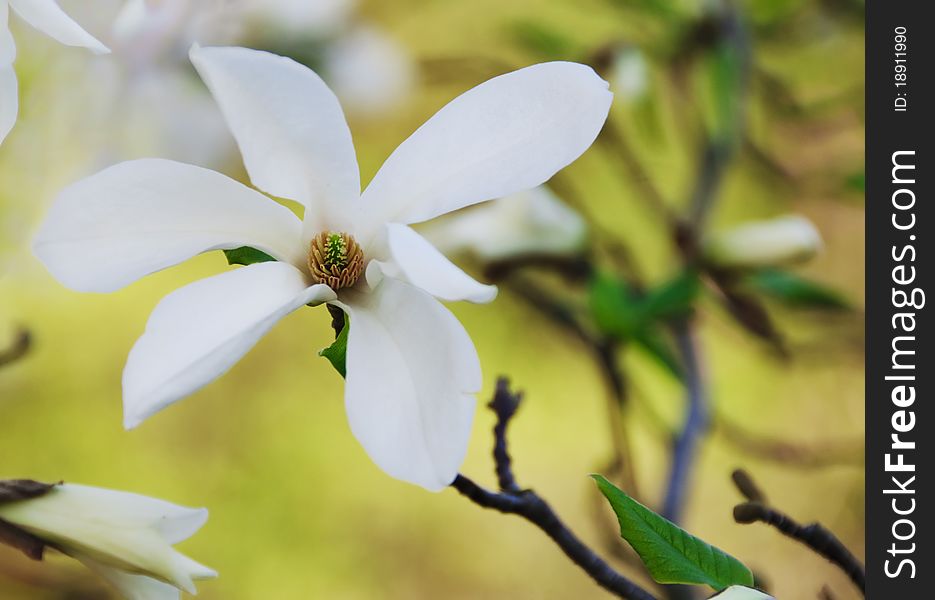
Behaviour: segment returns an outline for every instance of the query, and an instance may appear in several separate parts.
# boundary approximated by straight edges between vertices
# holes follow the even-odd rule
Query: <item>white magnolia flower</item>
[[[216,577],[217,573],[176,551],[172,546],[189,538],[203,526],[208,517],[207,509],[191,509],[141,495],[71,484],[61,484],[39,497],[0,503],[0,519],[5,521],[37,537],[47,544],[80,561],[108,581],[129,600],[179,600],[179,589],[195,594],[194,581]]]
[[[86,47],[97,53],[107,53],[109,50],[64,13],[54,0],[0,0],[0,142],[1,144],[14,125],[18,112],[18,87],[13,65],[16,55],[16,49],[8,24],[10,8],[21,18],[40,31],[66,45]]]
[[[815,255],[822,247],[821,236],[813,224],[803,216],[790,215],[764,221],[750,222],[716,235],[706,242],[704,248],[704,255],[711,263],[728,268],[750,268],[774,266],[805,260]]]
[[[444,217],[422,229],[422,234],[440,250],[449,255],[468,252],[487,262],[524,255],[543,254],[570,254],[581,250],[586,242],[587,225],[582,217],[564,203],[545,185],[509,196]]]
[[[776,600],[771,596],[755,589],[743,586],[736,585],[731,586],[712,597],[712,599],[721,600]]]
[[[35,239],[35,252],[58,280],[79,291],[107,292],[205,251],[252,246],[278,260],[239,268],[189,285],[170,294],[157,306],[128,359],[123,378],[125,425],[131,427],[228,371],[281,317],[307,304],[331,303],[350,316],[345,397],[350,428],[372,459],[390,475],[437,491],[453,481],[465,453],[481,374],[474,345],[455,317],[435,299],[490,302],[497,289],[475,282],[408,226],[460,208],[539,185],[587,150],[602,126],[612,100],[606,84],[587,66],[561,62],[536,65],[491,80],[454,99],[397,148],[362,194],[352,138],[337,100],[316,74],[290,59],[242,48],[193,48],[191,58],[219,104],[238,143],[252,183],[269,194],[298,201],[305,207],[304,224],[287,208],[219,173],[167,160],[149,159],[120,163],[63,190]]]

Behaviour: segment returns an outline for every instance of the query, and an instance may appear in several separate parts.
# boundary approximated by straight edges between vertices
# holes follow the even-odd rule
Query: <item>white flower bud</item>
[[[639,48],[628,46],[617,49],[614,53],[609,78],[612,90],[616,96],[627,102],[637,100],[644,97],[649,87],[649,76],[648,67],[644,56]]]
[[[582,217],[566,205],[544,185],[533,189],[485,203],[441,219],[423,229],[422,233],[438,248],[447,255],[468,251],[487,261],[500,260],[512,257],[531,254],[570,254],[582,249],[586,241],[587,227]]]
[[[63,483],[40,497],[0,503],[0,519],[37,537],[47,544],[80,561],[106,579],[130,600],[157,600],[179,597],[174,587],[195,594],[194,580],[213,578],[217,573],[176,551],[172,546],[190,537],[204,524],[208,516],[207,509],[190,509],[142,495]]]
[[[728,268],[750,268],[774,266],[806,260],[816,254],[822,248],[822,241],[819,233],[813,224],[806,218],[794,214],[765,221],[751,222],[721,233],[713,237],[704,244],[704,256],[711,264]]]
[[[731,586],[712,597],[712,600],[775,600],[773,597],[752,588],[737,585]]]

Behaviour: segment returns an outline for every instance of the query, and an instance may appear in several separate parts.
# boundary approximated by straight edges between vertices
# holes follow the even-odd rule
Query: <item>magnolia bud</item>
[[[108,581],[127,598],[169,597],[174,587],[195,594],[194,580],[217,577],[216,572],[177,552],[172,546],[190,537],[204,524],[208,516],[207,509],[190,509],[145,496],[71,484],[53,486],[41,495],[10,501],[0,501],[0,519],[83,563]]]
[[[712,599],[721,600],[775,600],[773,597],[752,588],[736,585],[731,586],[712,597]]]
[[[814,256],[821,248],[822,242],[820,235],[812,223],[804,217],[792,215],[777,218],[766,221],[750,222],[714,236],[704,244],[704,253],[705,260],[716,266],[727,268],[748,268],[767,267],[802,261]]]
[[[545,186],[535,188],[479,205],[440,219],[424,228],[422,232],[438,249],[449,255],[468,251],[487,261],[500,260],[523,255],[544,254],[558,255],[575,253],[584,247],[588,229],[582,217],[566,205]]]

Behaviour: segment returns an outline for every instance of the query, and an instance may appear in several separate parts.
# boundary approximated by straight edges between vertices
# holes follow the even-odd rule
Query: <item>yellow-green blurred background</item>
[[[109,295],[75,294],[54,281],[29,251],[29,237],[58,189],[85,173],[144,151],[179,158],[145,139],[132,149],[109,143],[107,110],[84,94],[81,86],[101,87],[99,59],[55,43],[13,19],[22,109],[19,122],[0,152],[0,349],[11,343],[19,326],[29,328],[35,341],[27,357],[0,370],[0,476],[69,481],[141,493],[211,510],[209,524],[181,549],[220,572],[220,579],[200,584],[198,597],[210,599],[401,598],[598,598],[606,596],[539,531],[519,518],[482,510],[449,489],[436,495],[389,478],[370,462],[347,428],[342,401],[343,380],[315,353],[333,339],[326,310],[309,308],[287,318],[226,376],[128,433],[121,426],[120,375],[126,355],[158,299],[177,287],[229,267],[220,253],[207,254]],[[742,465],[755,474],[775,504],[803,521],[821,520],[859,556],[863,555],[863,334],[860,315],[863,285],[863,28],[861,3],[796,0],[750,0],[737,4],[752,36],[755,69],[748,107],[748,138],[731,167],[712,219],[712,228],[792,212],[808,215],[825,238],[824,252],[797,271],[839,290],[856,306],[854,313],[834,316],[774,307],[774,317],[789,340],[792,360],[780,361],[714,307],[700,312],[701,342],[716,412],[757,438],[799,445],[838,464],[807,467],[764,458],[729,441],[717,427],[702,447],[684,524],[690,531],[740,558],[765,578],[777,598],[813,598],[826,583],[838,599],[857,598],[855,590],[834,567],[766,527],[735,525],[730,510],[740,498],[729,482],[730,470]],[[643,48],[647,69],[646,94],[628,103],[620,92],[612,112],[655,183],[676,207],[687,197],[697,149],[680,116],[697,113],[692,98],[679,95],[670,78],[665,49],[705,3],[596,0],[398,0],[361,0],[351,16],[381,30],[404,49],[416,74],[406,97],[379,114],[349,115],[365,182],[394,147],[446,101],[492,75],[560,54],[581,61],[613,41]],[[520,484],[536,488],[581,536],[604,555],[617,525],[587,476],[607,461],[610,449],[604,387],[592,360],[576,342],[505,292],[491,306],[453,305],[480,350],[488,398],[497,374],[508,374],[528,399],[511,427],[511,447]],[[566,171],[567,181],[601,226],[627,242],[650,279],[671,276],[678,262],[664,228],[618,161],[595,147]],[[667,438],[658,418],[673,429],[680,421],[684,393],[672,379],[640,354],[626,353],[625,364],[635,392],[626,416],[643,496],[658,503],[668,468]],[[36,563],[0,547],[0,599],[110,598],[98,579],[63,557]],[[483,484],[495,485],[490,457],[492,415],[480,408],[464,472]],[[117,3],[61,1],[61,5],[103,39]],[[242,167],[232,151],[223,172],[242,178]],[[120,120],[122,138],[135,133]]]

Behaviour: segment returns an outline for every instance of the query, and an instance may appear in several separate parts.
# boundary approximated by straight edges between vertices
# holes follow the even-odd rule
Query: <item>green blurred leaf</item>
[[[600,475],[592,475],[602,493],[607,498],[618,518],[621,529],[621,535],[639,555],[653,579],[663,584],[706,584],[719,591],[733,585],[752,587],[754,583],[751,571],[739,561],[717,548],[690,534],[631,498]]]
[[[657,319],[662,319],[685,316],[690,313],[700,293],[701,288],[699,276],[694,270],[685,270],[669,281],[649,292],[643,302],[643,310],[647,316]]]
[[[846,178],[846,186],[847,188],[858,192],[865,193],[866,189],[866,178],[864,170],[851,175]]]
[[[592,315],[599,330],[612,337],[634,343],[676,378],[682,379],[682,367],[671,347],[671,342],[660,325],[661,321],[686,314],[690,311],[700,289],[698,278],[694,272],[687,271],[642,297],[623,281],[604,273],[600,273],[592,279],[589,291],[589,302]]]
[[[625,282],[603,273],[598,273],[591,281],[589,292],[589,303],[591,312],[597,326],[601,331],[612,336],[624,339],[632,338],[641,327],[642,316],[639,297],[635,293]]]
[[[248,265],[258,263],[275,261],[276,259],[269,255],[252,247],[244,246],[235,249],[223,250],[229,265]]]
[[[346,356],[349,327],[349,318],[345,315],[345,323],[343,327],[333,343],[329,346],[319,351],[319,356],[326,358],[343,378],[346,378]]]
[[[684,373],[681,364],[664,333],[657,326],[637,333],[632,340],[644,351],[678,380],[682,380]]]
[[[567,59],[575,53],[571,41],[556,31],[540,23],[531,21],[517,21],[511,25],[511,32],[516,41],[523,47],[544,59],[550,60]]]
[[[789,272],[777,269],[763,269],[748,276],[743,283],[751,289],[767,295],[793,306],[841,310],[847,310],[851,308],[850,303],[837,291]]]

